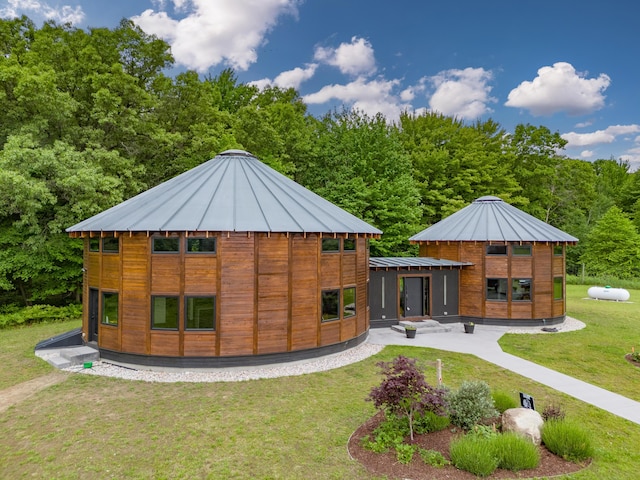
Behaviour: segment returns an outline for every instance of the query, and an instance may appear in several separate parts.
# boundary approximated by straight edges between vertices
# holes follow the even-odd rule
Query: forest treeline
[[[494,195],[581,239],[578,245],[567,250],[568,272],[631,278],[640,273],[640,172],[630,172],[629,164],[609,158],[590,162],[567,158],[559,154],[566,141],[544,126],[519,125],[510,133],[493,120],[470,123],[433,113],[405,113],[394,123],[355,111],[333,111],[318,119],[310,114],[295,89],[259,88],[239,82],[232,69],[204,77],[190,70],[171,75],[174,65],[168,44],[123,20],[116,29],[96,28],[85,30],[49,22],[38,28],[28,17],[0,21],[0,145],[0,304],[58,303],[78,300],[82,276],[81,241],[68,238],[64,229],[232,148],[247,150],[275,169],[385,232],[381,240],[372,242],[372,256],[396,256],[416,253],[407,238],[484,195]]]

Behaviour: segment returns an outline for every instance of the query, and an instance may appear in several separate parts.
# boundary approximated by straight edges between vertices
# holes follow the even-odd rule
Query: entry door
[[[91,288],[89,290],[89,301],[88,324],[88,341],[90,342],[94,341],[97,342],[98,338],[99,296],[99,290]]]
[[[400,314],[404,317],[421,317],[429,315],[429,277],[400,277]]]

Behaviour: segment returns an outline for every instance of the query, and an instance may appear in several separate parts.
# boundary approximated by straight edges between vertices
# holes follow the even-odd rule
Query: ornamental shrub
[[[429,450],[421,448],[418,448],[419,454],[424,463],[433,467],[440,468],[450,464],[450,462],[445,458],[443,454],[438,451],[433,450]]]
[[[379,362],[378,365],[384,378],[380,386],[372,388],[368,400],[372,400],[376,408],[384,409],[388,416],[394,415],[400,417],[407,417],[409,424],[410,439],[413,440],[413,426],[416,415],[428,411],[441,414],[446,413],[446,390],[434,387],[426,382],[424,375],[418,367],[415,359],[410,359],[401,355],[390,362]]]
[[[498,468],[514,471],[536,468],[539,464],[540,460],[540,453],[538,447],[529,440],[513,432],[507,432],[492,438],[491,443],[494,454],[498,459]]]
[[[592,458],[594,450],[591,439],[586,431],[579,425],[570,421],[564,420],[551,420],[544,423],[541,433],[542,441],[547,448],[555,454],[569,461],[576,463]]]
[[[496,456],[494,451],[491,447],[491,439],[476,435],[464,435],[451,442],[450,447],[450,454],[451,462],[455,467],[469,472],[480,477],[485,477],[490,475],[495,471],[498,466],[499,460]]]
[[[414,432],[420,434],[425,434],[443,430],[451,424],[448,416],[443,416],[426,410],[424,413],[416,415],[414,422]]]
[[[405,438],[409,435],[408,419],[392,416],[387,418],[382,422],[376,428],[372,433],[373,439],[368,436],[362,438],[362,443],[363,447],[376,453],[383,453],[403,443]]]
[[[483,419],[497,416],[498,412],[495,408],[490,389],[486,382],[480,381],[464,381],[458,390],[449,393],[447,399],[449,406],[449,416],[452,424],[469,431],[473,426]]]

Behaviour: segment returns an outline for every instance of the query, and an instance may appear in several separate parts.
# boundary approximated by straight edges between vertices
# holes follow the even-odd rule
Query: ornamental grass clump
[[[459,469],[467,471],[479,477],[485,477],[491,475],[498,467],[499,460],[495,453],[491,447],[491,438],[472,434],[470,435],[465,435],[451,442],[449,451],[452,464]]]
[[[491,393],[493,399],[495,408],[500,414],[511,408],[517,408],[518,404],[514,397],[508,393],[500,390],[496,390]]]
[[[529,440],[513,432],[508,432],[496,436],[495,438],[491,439],[491,444],[494,453],[498,459],[498,468],[514,471],[536,468],[540,462],[540,452],[538,447]]]
[[[448,394],[447,399],[449,406],[449,416],[452,424],[466,430],[471,430],[473,426],[482,420],[488,418],[496,417],[498,414],[494,404],[490,389],[487,383],[482,381],[463,381],[459,389]]]
[[[410,359],[401,355],[390,362],[381,362],[377,364],[384,378],[380,386],[372,388],[368,397],[374,404],[376,408],[383,409],[388,417],[393,416],[407,418],[409,426],[409,434],[412,441],[414,440],[414,423],[417,416],[427,411],[442,415],[446,415],[447,408],[446,393],[444,389],[431,386],[426,381],[423,373],[418,367],[415,359]]]
[[[542,441],[549,451],[571,462],[578,463],[592,458],[594,450],[591,439],[586,431],[579,425],[571,421],[563,420],[552,420],[544,423],[541,434]]]

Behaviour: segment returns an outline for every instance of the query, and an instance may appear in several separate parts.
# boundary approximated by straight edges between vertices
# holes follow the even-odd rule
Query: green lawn
[[[0,414],[0,479],[32,478],[45,479],[159,478],[210,479],[371,479],[360,465],[350,459],[345,447],[350,434],[374,412],[372,405],[364,400],[372,386],[379,382],[376,361],[389,360],[399,354],[415,357],[428,367],[427,378],[435,383],[434,360],[442,358],[444,383],[454,387],[467,379],[485,379],[492,387],[511,392],[514,396],[521,390],[534,396],[539,409],[550,403],[559,404],[591,432],[597,449],[593,465],[568,479],[637,479],[640,468],[640,453],[635,447],[639,426],[468,355],[411,347],[388,347],[375,357],[332,371],[303,376],[235,383],[181,384],[159,384],[136,382],[75,374],[62,383],[44,390]],[[56,324],[0,332],[0,379],[5,387],[51,370],[31,354],[36,341],[78,325]],[[597,318],[612,308],[624,306],[592,301],[588,306],[596,320],[581,318],[579,293],[570,288],[569,312],[600,331],[603,338],[586,341],[598,345],[621,343],[619,331],[627,322],[619,315],[612,316],[606,327],[600,327]],[[640,371],[629,370],[617,355],[599,355],[597,348],[581,359],[595,371],[608,371],[600,376],[612,384],[636,381]],[[576,334],[526,336],[531,348],[543,345],[548,362],[558,361],[558,369],[571,365],[572,355],[561,361],[547,342],[570,335],[572,344],[582,338]],[[575,350],[564,340],[562,352]],[[622,356],[632,345],[620,345]],[[625,303],[635,309],[637,319],[640,307]],[[615,331],[615,339],[606,337]]]

